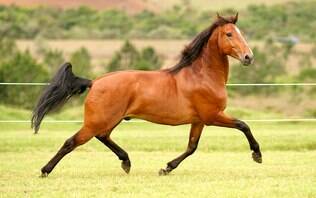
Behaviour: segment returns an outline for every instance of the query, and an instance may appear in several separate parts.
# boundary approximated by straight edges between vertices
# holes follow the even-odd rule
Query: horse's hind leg
[[[78,146],[83,144],[90,140],[91,138],[95,136],[95,135],[92,130],[85,127],[84,127],[81,129],[74,135],[68,139],[67,139],[63,145],[54,157],[41,169],[42,175],[42,177],[46,177],[54,168],[58,163],[64,156],[72,151]]]
[[[191,125],[191,127],[189,141],[187,148],[187,149],[183,154],[171,161],[167,163],[167,167],[165,169],[161,169],[159,172],[159,175],[166,175],[178,166],[183,160],[189,156],[194,153],[197,148],[200,137],[201,134],[204,126],[204,124],[200,123],[195,123]]]
[[[105,136],[96,136],[96,138],[100,141],[112,151],[117,155],[120,160],[122,160],[121,166],[124,171],[128,174],[130,171],[131,165],[129,157],[126,151],[124,150],[113,141],[111,139],[108,134]]]

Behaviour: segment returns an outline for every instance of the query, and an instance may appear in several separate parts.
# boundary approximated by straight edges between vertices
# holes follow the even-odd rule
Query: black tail
[[[78,95],[84,92],[87,87],[91,87],[92,83],[91,80],[86,79],[75,76],[72,71],[72,65],[69,63],[64,63],[53,78],[50,84],[46,88],[40,97],[36,106],[33,111],[32,120],[31,118],[32,127],[37,134],[42,120],[47,113],[60,107],[70,99],[74,95]]]

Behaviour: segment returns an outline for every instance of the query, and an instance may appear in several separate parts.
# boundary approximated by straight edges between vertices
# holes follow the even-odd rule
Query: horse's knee
[[[250,131],[250,129],[248,125],[244,122],[240,120],[237,120],[236,123],[236,128],[240,130],[241,131],[245,132]]]
[[[193,154],[196,150],[198,145],[199,144],[195,143],[190,145],[189,146],[187,150],[188,155],[189,155]]]
[[[73,136],[66,140],[62,148],[65,152],[69,152],[73,150],[76,147],[85,143],[93,137],[93,134],[89,132],[90,131],[83,128]]]
[[[72,137],[68,139],[64,142],[64,144],[62,148],[64,151],[65,152],[67,153],[73,150],[75,147],[76,146],[74,137]]]

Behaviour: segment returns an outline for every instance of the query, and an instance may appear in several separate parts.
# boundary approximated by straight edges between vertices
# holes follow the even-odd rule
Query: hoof
[[[124,160],[126,161],[122,161],[121,166],[124,171],[128,174],[130,171],[131,165],[130,160]]]
[[[168,175],[173,169],[168,166],[167,167],[166,169],[160,169],[159,173],[159,177],[160,176]]]
[[[41,173],[42,173],[40,177],[44,178],[48,176],[52,169],[48,168],[50,167],[45,166],[41,169]]]
[[[41,173],[40,178],[44,178],[48,177],[48,173],[44,172],[42,172],[42,175]]]
[[[252,155],[253,160],[258,163],[262,163],[262,156],[260,152],[253,152]]]
[[[160,175],[158,176],[164,176],[169,174],[169,171],[168,171],[164,169],[160,169],[158,174]]]

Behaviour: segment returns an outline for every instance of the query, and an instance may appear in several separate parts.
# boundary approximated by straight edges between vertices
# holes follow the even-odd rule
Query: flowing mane
[[[191,42],[190,44],[185,47],[181,54],[181,56],[180,60],[176,65],[166,70],[170,73],[176,73],[182,69],[183,68],[191,65],[193,61],[197,59],[200,55],[205,45],[208,41],[214,30],[219,26],[221,26],[229,23],[233,23],[237,22],[235,17],[230,17],[226,18],[219,16],[218,16],[217,20],[210,26],[203,31],[198,34]]]

